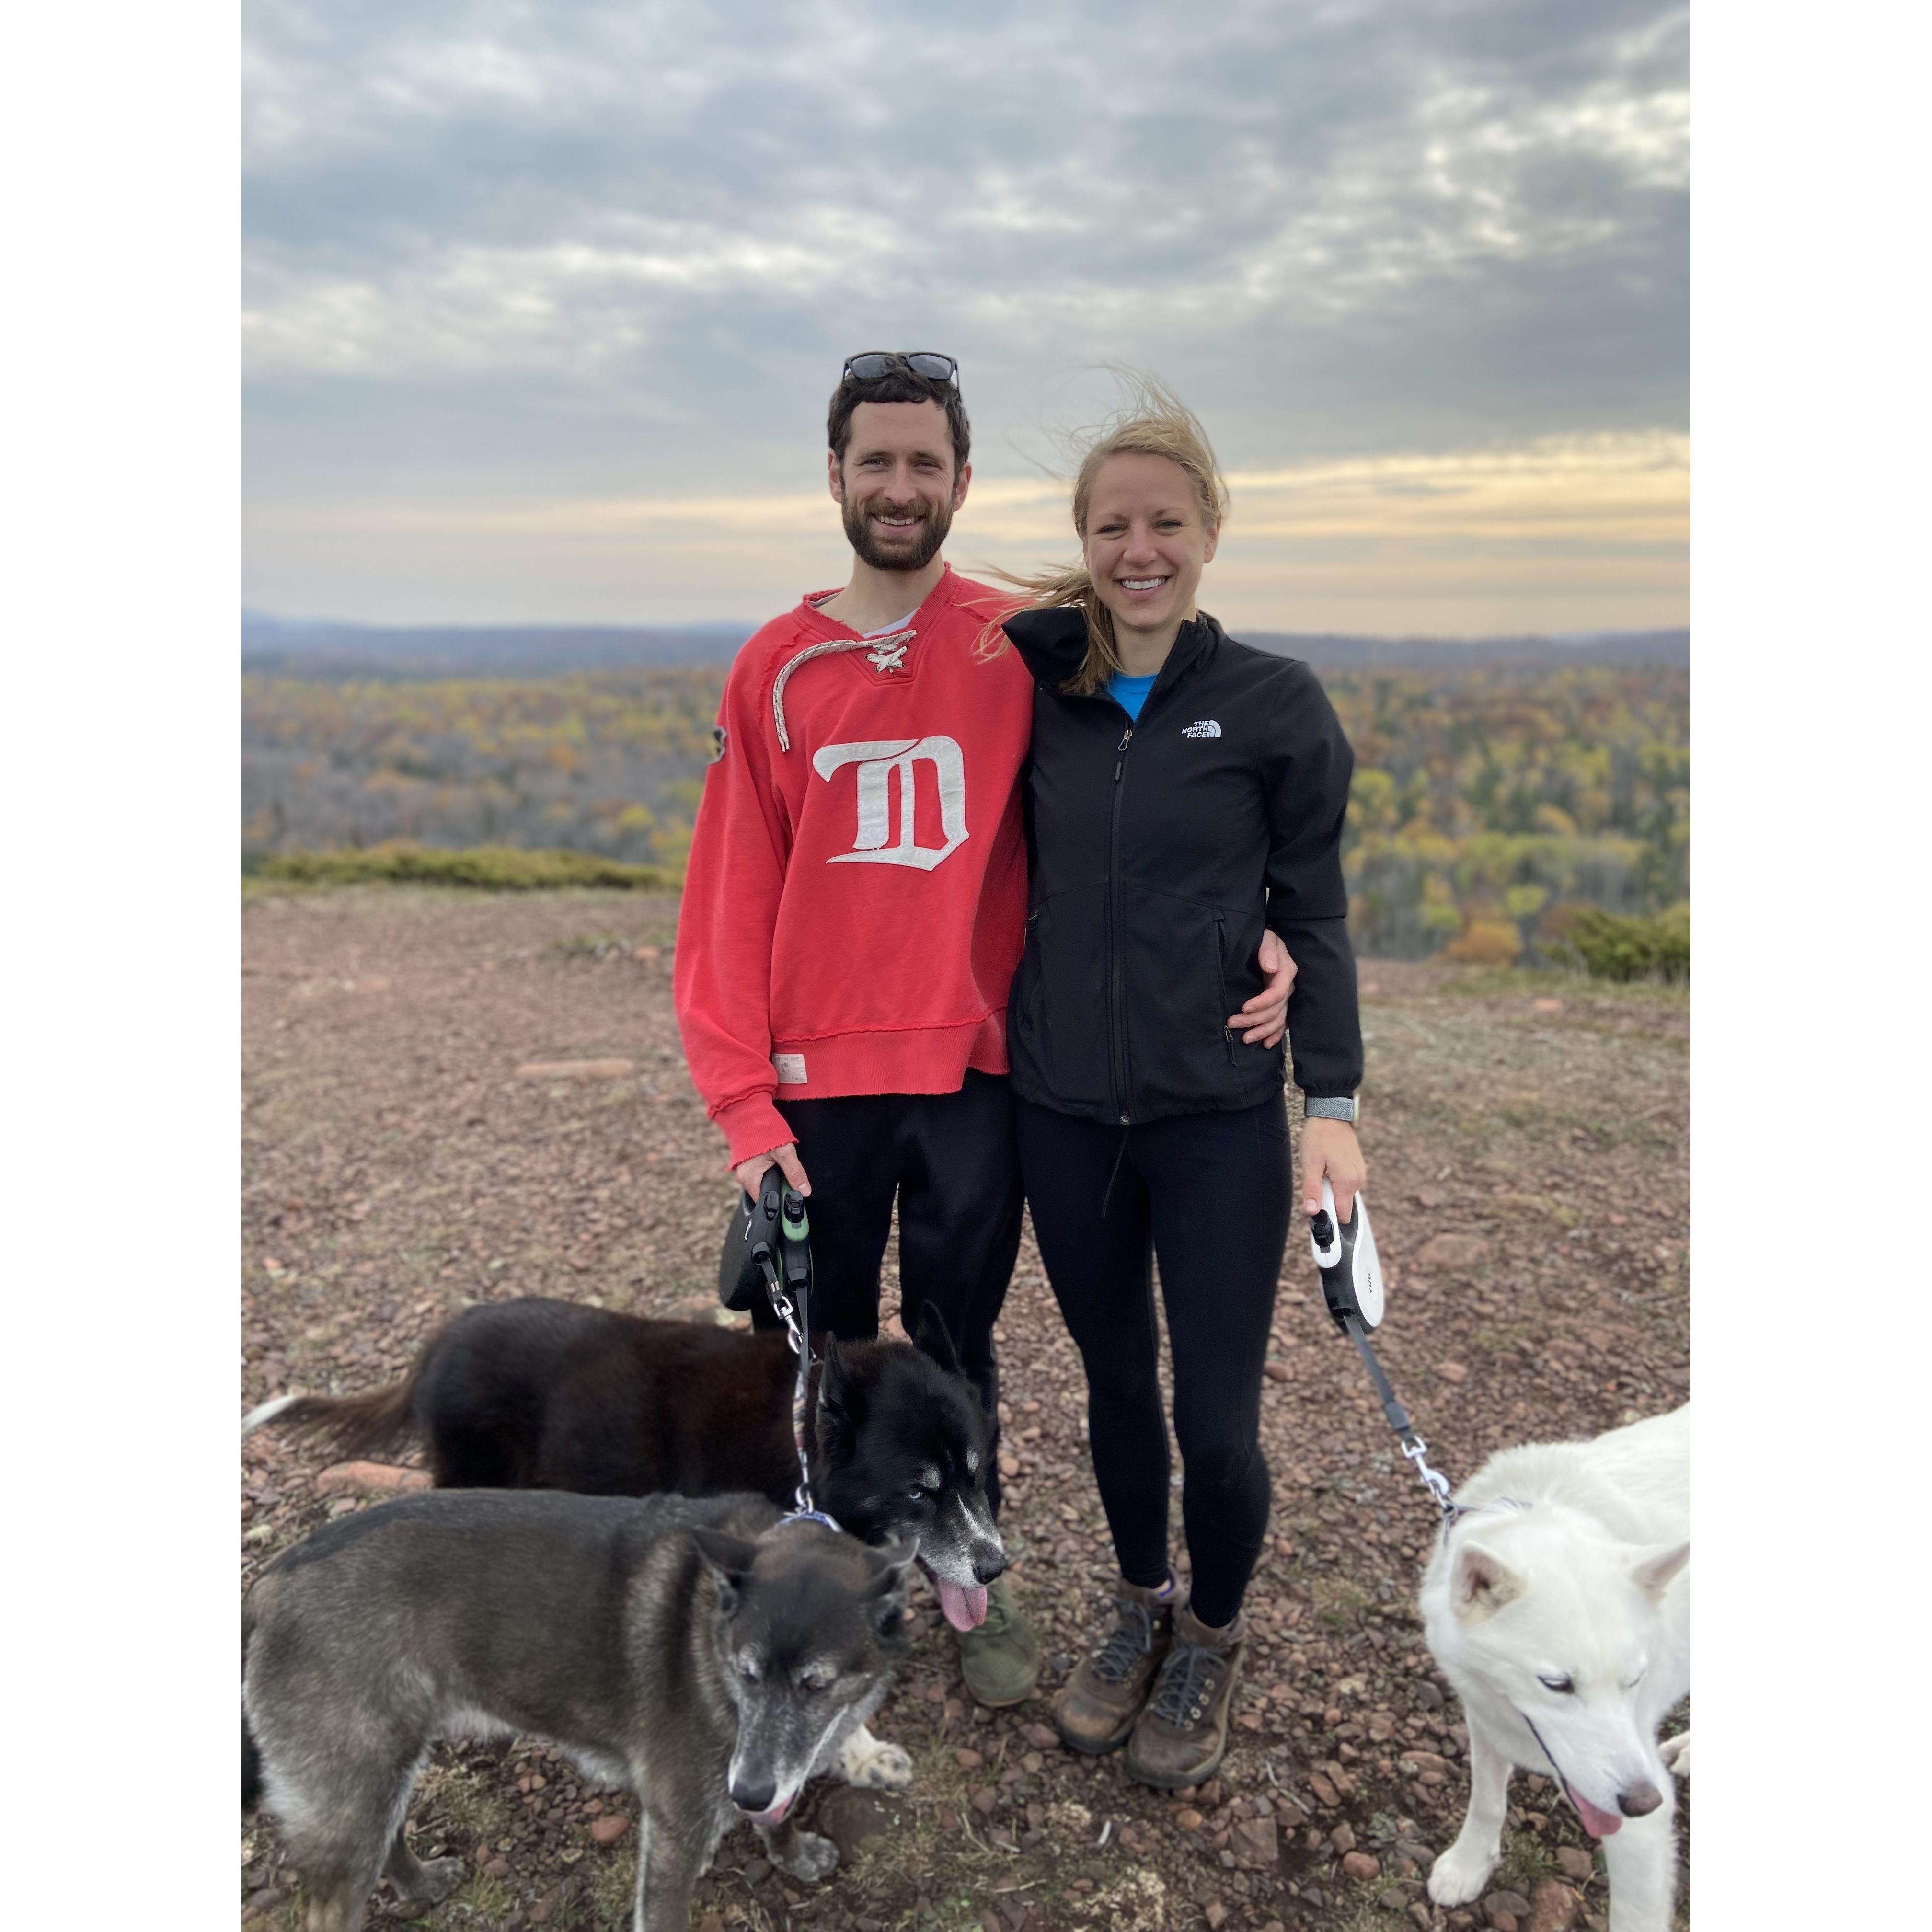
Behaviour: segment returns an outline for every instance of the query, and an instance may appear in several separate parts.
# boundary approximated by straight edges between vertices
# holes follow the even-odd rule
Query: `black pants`
[[[1175,1432],[1184,1462],[1183,1508],[1195,1615],[1217,1628],[1236,1616],[1265,1535],[1270,1485],[1258,1441],[1260,1383],[1292,1207],[1286,1097],[1279,1095],[1253,1108],[1178,1117],[1123,1128],[1016,1102],[1018,1136],[1027,1197],[1049,1282],[1084,1361],[1088,1384],[1088,1427],[1096,1476],[1124,1576],[1138,1586],[1157,1586],[1166,1576],[1169,1456],[1159,1387],[1151,1258],[1158,1256],[1174,1373]]]
[[[879,1330],[880,1268],[897,1195],[900,1229],[901,1321],[910,1335],[928,1301],[944,1319],[965,1373],[976,1387],[998,1437],[998,1371],[992,1333],[1007,1292],[1018,1246],[1023,1206],[1008,1079],[968,1070],[961,1090],[950,1094],[894,1094],[778,1101],[812,1189],[808,1204],[814,1270],[812,1324],[846,1340],[872,1339]],[[760,1297],[752,1310],[755,1328],[772,1328],[778,1321]],[[997,1513],[1000,1483],[996,1452],[987,1478],[989,1502]]]

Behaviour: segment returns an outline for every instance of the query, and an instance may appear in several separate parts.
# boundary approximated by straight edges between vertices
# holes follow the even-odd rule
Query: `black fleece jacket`
[[[1287,1013],[1295,1082],[1310,1097],[1352,1094],[1362,1075],[1360,1034],[1339,849],[1354,759],[1333,709],[1308,667],[1234,642],[1207,615],[1184,623],[1136,722],[1110,697],[1065,694],[1085,649],[1084,619],[1077,610],[1022,611],[1004,626],[1036,680],[1027,801],[1031,885],[1025,950],[1010,995],[1008,1045],[1013,1088],[1024,1099],[1072,1114],[1120,1123],[1254,1106],[1281,1089],[1282,1050],[1249,1045],[1225,1024],[1264,983],[1256,956],[1265,927],[1278,932],[1298,969]]]

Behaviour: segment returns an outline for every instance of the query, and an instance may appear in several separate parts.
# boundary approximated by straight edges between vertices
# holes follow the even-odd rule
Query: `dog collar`
[[[1469,1516],[1490,1510],[1527,1510],[1532,1506],[1526,1500],[1502,1496],[1482,1504],[1467,1504],[1452,1499],[1443,1503],[1442,1544],[1446,1546],[1452,1532]]]
[[[838,1533],[843,1533],[842,1526],[828,1514],[814,1509],[808,1510],[794,1511],[782,1517],[776,1527],[785,1527],[794,1523],[809,1522],[820,1523]]]

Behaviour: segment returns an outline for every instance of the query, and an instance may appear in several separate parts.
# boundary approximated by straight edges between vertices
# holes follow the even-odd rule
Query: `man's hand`
[[[1339,1220],[1346,1223],[1352,1220],[1354,1196],[1366,1180],[1366,1166],[1352,1124],[1320,1117],[1304,1120],[1301,1143],[1304,1210],[1310,1216],[1320,1211],[1322,1183],[1325,1175],[1332,1186]]]
[[[758,1198],[764,1173],[775,1164],[780,1168],[788,1184],[801,1196],[809,1195],[812,1187],[796,1156],[795,1144],[788,1143],[773,1150],[752,1157],[734,1167],[734,1174],[748,1196],[754,1201]]]
[[[1286,1030],[1286,1008],[1298,970],[1279,936],[1271,929],[1264,932],[1257,955],[1258,964],[1268,980],[1264,991],[1245,1003],[1240,1013],[1229,1017],[1226,1024],[1230,1030],[1240,1030],[1245,1042],[1272,1047],[1280,1042]]]

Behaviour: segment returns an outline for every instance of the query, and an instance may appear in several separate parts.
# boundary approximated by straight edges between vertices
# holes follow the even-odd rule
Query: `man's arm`
[[[790,1143],[792,1133],[774,1105],[777,1081],[771,1059],[770,1006],[772,940],[790,845],[790,831],[772,778],[768,722],[757,669],[742,652],[728,680],[719,714],[722,751],[709,769],[694,831],[680,916],[674,979],[676,1009],[691,1076],[710,1114],[724,1133],[733,1167]]]
[[[1309,1099],[1352,1096],[1361,1082],[1363,1060],[1354,963],[1346,926],[1347,900],[1340,849],[1353,766],[1352,752],[1325,694],[1312,673],[1297,664],[1273,724],[1266,769],[1270,821],[1267,923],[1286,946],[1297,968],[1286,1014],[1295,1082]],[[1346,1222],[1366,1172],[1352,1126],[1338,1120],[1310,1120],[1303,1135],[1303,1202],[1318,1201],[1324,1173],[1333,1181],[1340,1217]]]

